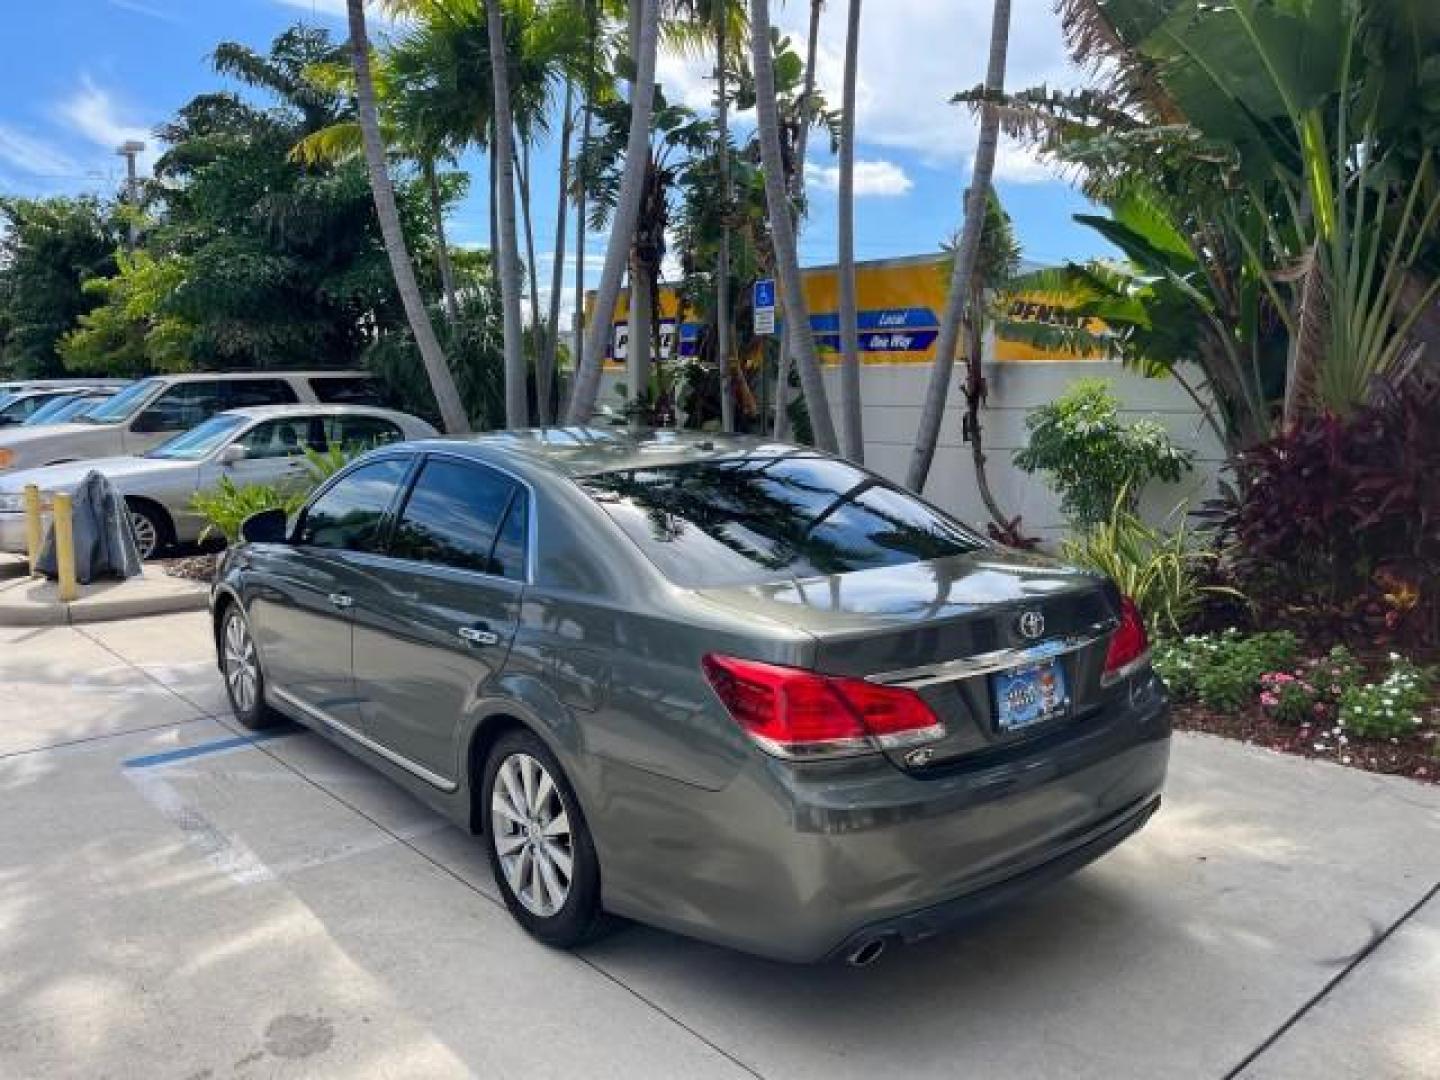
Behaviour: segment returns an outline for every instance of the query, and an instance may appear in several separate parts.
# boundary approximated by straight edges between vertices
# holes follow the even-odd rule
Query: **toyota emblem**
[[[1040,612],[1031,610],[1020,614],[1017,621],[1017,625],[1020,635],[1029,640],[1036,640],[1044,634],[1045,628],[1045,621],[1043,616]]]

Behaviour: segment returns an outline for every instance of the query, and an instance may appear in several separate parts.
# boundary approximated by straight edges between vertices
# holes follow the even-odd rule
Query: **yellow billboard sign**
[[[867,365],[933,363],[952,265],[948,256],[936,255],[856,264],[856,280],[859,339],[862,361]],[[806,269],[801,278],[813,329],[823,363],[838,364],[840,350],[838,276],[835,266]],[[677,292],[664,286],[659,293],[660,358],[693,357],[698,349],[702,325],[682,319]],[[1101,357],[1046,350],[1002,339],[996,342],[996,359],[1003,362],[1092,360]],[[621,366],[628,352],[628,296],[622,293],[614,314],[607,363]],[[1060,323],[1065,321],[1054,307],[1023,295],[1011,303],[1011,318]],[[963,357],[964,343],[960,343],[956,358]]]

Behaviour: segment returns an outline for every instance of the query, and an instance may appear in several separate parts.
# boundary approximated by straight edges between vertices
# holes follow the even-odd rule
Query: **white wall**
[[[1195,505],[1213,491],[1215,471],[1224,456],[1222,448],[1183,389],[1171,379],[1147,379],[1110,362],[1025,362],[988,363],[989,401],[981,416],[990,484],[1006,516],[1021,515],[1026,534],[1052,541],[1064,531],[1057,499],[1040,477],[1027,476],[1011,463],[1012,453],[1026,442],[1025,418],[1031,410],[1060,396],[1077,379],[1092,377],[1108,379],[1122,402],[1124,419],[1152,418],[1163,424],[1177,444],[1195,452],[1195,470],[1178,485],[1153,484],[1142,503],[1147,516],[1158,521],[1184,499]],[[903,484],[932,366],[927,364],[867,365],[862,368],[861,382],[867,467]],[[975,486],[970,446],[960,441],[964,368],[956,364],[947,413],[925,493],[929,499],[981,528],[989,520]],[[839,367],[827,366],[824,371],[833,409],[839,398]],[[618,376],[605,375],[600,398],[619,404],[611,389]]]

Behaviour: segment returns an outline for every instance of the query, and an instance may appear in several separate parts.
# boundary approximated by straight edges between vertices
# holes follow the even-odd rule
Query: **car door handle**
[[[462,626],[457,630],[459,637],[471,645],[482,646],[490,646],[498,644],[500,640],[499,635],[491,631],[476,626]]]
[[[342,609],[348,609],[353,606],[353,598],[343,593],[331,593],[328,597],[330,603],[337,608]]]

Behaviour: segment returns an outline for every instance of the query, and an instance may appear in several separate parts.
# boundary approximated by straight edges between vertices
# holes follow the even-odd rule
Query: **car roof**
[[[793,445],[756,437],[670,430],[572,427],[518,430],[424,440],[408,444],[421,449],[442,450],[505,466],[552,473],[572,478],[619,470],[667,466],[699,461],[744,458],[764,459],[813,452]]]
[[[394,410],[360,404],[328,404],[304,402],[243,407],[226,410],[222,415],[234,415],[252,419],[258,419],[296,415],[367,415],[391,419],[416,419],[409,414]]]
[[[212,372],[159,373],[145,378],[178,383],[198,381],[292,378],[332,378],[339,377],[373,379],[374,375],[370,372],[362,370],[333,369],[279,370],[257,369],[248,371]]]

